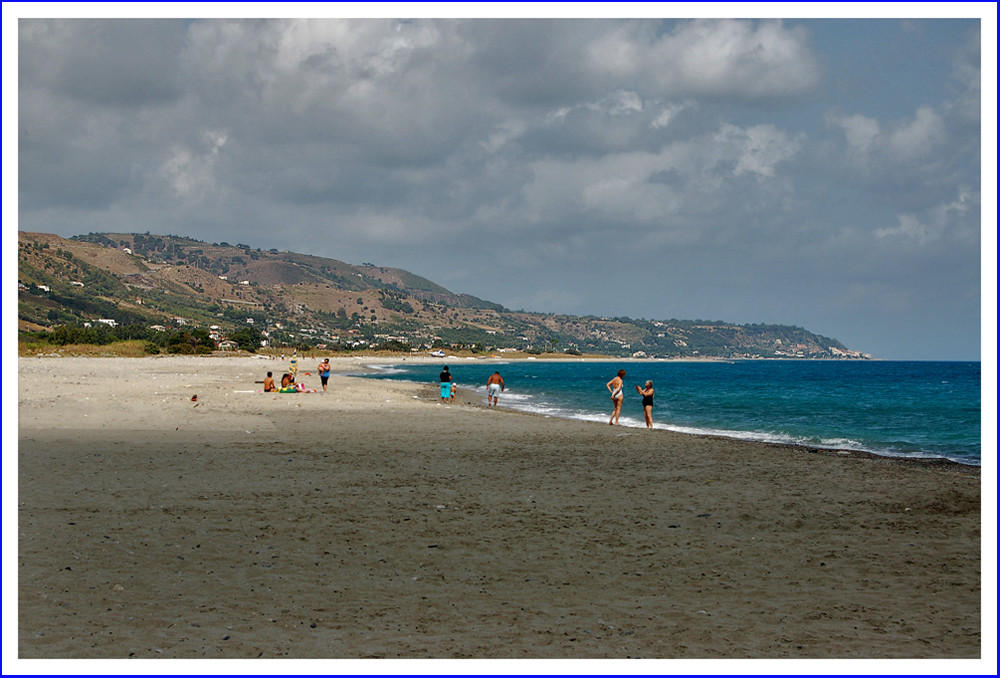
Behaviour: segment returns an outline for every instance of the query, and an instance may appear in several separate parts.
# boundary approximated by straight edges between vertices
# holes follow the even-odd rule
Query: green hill
[[[56,235],[19,232],[19,326],[22,331],[52,330],[98,323],[176,329],[180,327],[208,329],[216,340],[252,327],[274,345],[323,345],[344,350],[381,345],[398,349],[440,347],[471,348],[478,351],[522,350],[595,353],[616,356],[752,358],[756,357],[863,358],[834,339],[818,336],[802,328],[777,325],[741,325],[712,321],[584,317],[513,311],[470,295],[456,293],[407,271],[368,264],[356,265],[317,256],[255,248],[245,244],[211,243],[171,235],[100,233],[66,239]]]

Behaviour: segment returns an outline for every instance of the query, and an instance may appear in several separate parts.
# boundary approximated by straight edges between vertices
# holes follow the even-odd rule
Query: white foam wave
[[[369,364],[364,366],[383,375],[403,374],[407,374],[407,370],[399,368],[394,365],[376,364]]]
[[[719,437],[756,442],[793,445],[821,449],[857,451],[889,457],[899,457],[917,459],[934,459],[947,458],[960,463],[978,465],[966,459],[947,457],[924,452],[875,448],[862,442],[848,438],[825,438],[819,439],[772,432],[744,431],[706,427],[694,427],[654,421],[653,428],[690,435]],[[524,396],[523,400],[510,408],[541,415],[583,421],[607,423],[610,414],[590,411],[573,410],[533,401],[530,396]],[[627,416],[621,416],[620,423],[625,428],[645,428],[645,421]]]

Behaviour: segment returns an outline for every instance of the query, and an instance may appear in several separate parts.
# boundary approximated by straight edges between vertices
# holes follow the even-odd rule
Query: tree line
[[[216,350],[216,343],[205,328],[181,328],[165,331],[153,329],[145,325],[131,324],[113,326],[98,324],[90,327],[69,325],[59,325],[51,332],[21,333],[21,341],[34,341],[59,346],[73,344],[106,345],[121,341],[143,341],[145,352],[151,354],[165,353],[178,354],[206,354]],[[228,339],[236,343],[241,350],[255,352],[260,347],[263,334],[255,328],[247,326],[230,333]]]

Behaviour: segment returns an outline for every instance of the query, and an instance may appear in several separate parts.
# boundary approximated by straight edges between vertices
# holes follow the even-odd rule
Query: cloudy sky
[[[984,50],[979,19],[485,19],[20,19],[16,26],[16,90],[4,77],[4,100],[16,99],[16,218],[20,229],[70,235],[103,231],[168,233],[405,268],[445,286],[517,309],[578,314],[794,324],[883,358],[979,359],[983,291],[995,296],[996,7]],[[989,65],[988,118],[981,120],[981,62]],[[988,169],[987,200],[982,199],[981,165]],[[992,156],[980,157],[984,127]],[[981,268],[983,247],[993,263]]]

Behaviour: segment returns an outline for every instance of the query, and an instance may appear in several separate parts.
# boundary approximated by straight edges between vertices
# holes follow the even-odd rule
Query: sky
[[[5,2],[4,51],[16,44],[15,77],[4,76],[5,129],[16,122],[16,164],[3,175],[5,212],[13,201],[18,229],[70,236],[92,232],[148,232],[285,250],[406,269],[451,289],[522,310],[588,315],[797,325],[883,359],[981,359],[984,324],[995,350],[996,168],[996,8],[950,6],[888,7],[896,15],[810,18],[811,5],[739,5],[725,18],[536,18],[517,7],[480,17],[455,7],[394,6],[401,14],[379,18],[315,18],[329,6],[306,6],[300,19],[221,18],[241,7],[192,4],[152,19],[89,18],[85,10],[31,8],[11,29]],[[629,6],[635,17],[671,6]],[[708,17],[714,5],[699,5],[689,15]]]

